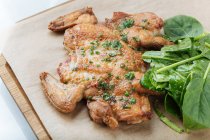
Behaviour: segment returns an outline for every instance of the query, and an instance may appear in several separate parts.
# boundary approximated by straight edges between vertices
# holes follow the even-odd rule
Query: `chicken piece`
[[[118,126],[118,122],[114,116],[112,111],[111,107],[108,102],[107,102],[102,99],[98,99],[95,101],[89,101],[87,102],[87,106],[89,110],[90,117],[92,118],[94,122],[100,123],[104,123],[111,128],[117,128]]]
[[[126,42],[130,45],[135,48],[138,48],[140,46],[144,46],[144,48],[151,47],[149,48],[153,47],[155,49],[159,49],[163,46],[166,45],[168,45],[172,44],[171,42],[167,40],[162,37],[158,36],[155,36],[152,31],[146,30],[142,30],[141,28],[133,26],[134,27],[128,28],[123,30],[122,34],[127,36],[127,38]]]
[[[70,51],[70,53],[74,52],[71,56],[76,54],[77,56],[76,63],[75,61],[77,67],[80,67],[81,65],[86,66],[86,70],[90,70],[91,71],[93,70],[102,72],[107,73],[111,72],[114,68],[118,68],[123,67],[128,70],[132,71],[133,70],[137,71],[137,70],[141,72],[146,70],[146,66],[142,59],[140,59],[141,57],[141,52],[134,51],[133,49],[129,47],[123,42],[119,40],[118,36],[111,32],[111,30],[104,26],[100,25],[83,24],[79,24],[70,29],[66,30],[65,34],[64,35],[64,42],[65,48]],[[103,35],[98,38],[98,37],[99,32]],[[95,30],[92,32],[93,28]]]
[[[118,115],[116,121],[124,121],[128,123],[138,123],[151,118],[150,117],[151,111],[148,100],[140,104],[140,102],[143,97],[131,91],[137,83],[135,82],[140,79],[126,79],[125,75],[130,72],[132,73],[139,72],[137,73],[145,72],[146,66],[141,58],[141,53],[134,50],[121,41],[119,41],[119,36],[111,31],[110,29],[102,25],[80,24],[70,29],[66,30],[65,34],[64,45],[70,52],[74,52],[70,56],[71,61],[67,61],[66,63],[63,63],[59,66],[58,71],[62,82],[76,82],[75,79],[81,82],[86,78],[81,77],[81,72],[85,72],[88,77],[86,80],[90,82],[87,87],[84,93],[85,98],[93,97],[92,98],[98,97],[101,98],[105,96],[104,94],[108,94],[108,99],[110,95],[111,97],[118,99],[123,98],[126,91],[130,92],[131,96],[125,98],[135,98],[137,104],[130,104],[130,111],[125,111],[123,107],[125,101],[115,101],[121,103],[117,105],[113,105],[116,104],[110,100],[105,98],[106,102],[108,102],[111,107],[113,113]],[[98,123],[102,123],[103,122],[109,126],[111,125],[103,120],[103,118],[110,118],[110,115],[107,115],[105,110],[98,108],[107,108],[105,104],[101,102],[101,100],[96,101],[89,101],[88,106],[92,119]],[[147,90],[140,86],[139,85],[137,91],[142,91],[142,94],[146,94],[148,90]],[[146,104],[148,110],[142,111],[143,104]],[[76,67],[76,70],[72,71],[72,67]],[[126,117],[126,112],[128,112],[130,115]],[[101,34],[100,39],[98,36],[99,32]],[[89,76],[94,74],[94,78]],[[144,98],[149,98],[145,96]]]
[[[115,39],[119,38],[118,37],[118,35],[108,28],[101,24],[95,24],[97,25],[89,24],[79,24],[72,28],[70,28],[65,31],[64,38],[64,45],[67,50],[72,49],[70,50],[75,50],[75,47],[80,46],[87,45],[84,43],[90,42],[97,39],[98,40]]]
[[[87,58],[84,62],[80,55],[79,55],[76,57],[70,56],[70,59],[60,64],[57,70],[60,77],[61,82],[66,83],[72,83],[76,84],[83,83],[90,83],[102,78],[102,79],[106,79],[108,76],[106,72],[108,72],[112,70],[108,68],[102,69],[103,68],[99,68],[93,64],[90,64],[88,59]]]
[[[151,109],[147,94],[156,94],[158,93],[143,88],[139,83],[139,81],[145,72],[147,67],[142,58],[141,52],[137,51],[129,46],[137,47],[149,47],[153,46],[158,47],[171,43],[159,36],[163,23],[162,19],[151,13],[143,13],[130,15],[122,12],[116,12],[111,20],[106,20],[105,25],[99,24],[93,24],[93,22],[78,22],[74,19],[69,29],[66,30],[64,36],[64,46],[69,52],[69,59],[66,61],[60,64],[57,70],[60,77],[60,83],[46,74],[41,74],[41,80],[46,93],[49,99],[55,107],[64,112],[69,112],[73,111],[77,102],[83,98],[88,100],[87,104],[90,116],[95,123],[104,123],[112,128],[118,127],[118,122],[122,121],[131,124],[136,124],[151,118]],[[70,14],[71,20],[75,17],[82,17],[81,10]],[[120,40],[124,34],[126,36],[126,40]],[[86,15],[94,17],[94,13]],[[58,21],[58,25],[62,25],[62,23]]]
[[[149,97],[143,96],[139,96],[138,93],[134,92],[129,97],[123,96],[117,96],[118,99],[115,104],[112,105],[112,109],[113,109],[115,114],[118,121],[125,121],[129,124],[133,124],[140,123],[143,121],[145,121],[151,119],[151,109],[150,104],[148,98]]]
[[[160,34],[160,30],[163,26],[163,20],[153,13],[145,13],[133,14],[131,15],[126,13],[120,12],[115,12],[112,19],[106,19],[106,26],[114,30],[118,30],[120,33],[122,40],[130,45],[134,48],[137,48],[142,47],[147,48],[151,47],[159,49],[164,45],[168,45],[173,43],[163,38]]]
[[[135,14],[129,14],[122,12],[114,12],[113,15],[112,19],[106,19],[106,26],[112,29],[114,29],[121,28],[118,30],[124,30],[122,29],[133,27],[131,26],[141,27],[139,28],[149,30],[153,32],[158,32],[155,34],[159,34],[160,29],[163,27],[163,20],[155,14],[150,12],[141,13]]]
[[[68,85],[61,83],[49,74],[45,72],[44,72],[40,74],[40,78],[42,85],[44,91],[50,102],[60,111],[66,113],[72,112],[75,108],[77,103],[83,98],[83,94],[85,89],[85,85],[81,84],[68,84]]]
[[[96,24],[98,22],[96,17],[93,12],[91,7],[85,7],[85,8],[78,10],[75,11],[66,15],[58,17],[58,18],[49,23],[48,28],[49,29],[55,32],[59,31],[63,31],[68,28],[73,27],[73,26],[78,24],[85,23]]]

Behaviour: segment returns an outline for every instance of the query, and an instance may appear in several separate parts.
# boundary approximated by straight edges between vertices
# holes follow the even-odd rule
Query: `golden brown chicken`
[[[159,17],[153,13],[149,12],[143,13],[133,14],[129,14],[122,12],[114,12],[113,15],[112,19],[106,19],[106,21],[105,25],[110,28],[118,31],[120,35],[122,40],[126,43],[130,45],[134,48],[144,47],[145,48],[159,48],[163,46],[164,45],[168,45],[172,43],[165,39],[161,36],[160,31],[163,26],[163,20]]]
[[[79,24],[84,23],[96,24],[98,22],[96,17],[93,12],[91,7],[86,7],[82,9],[76,11],[63,16],[61,16],[49,23],[51,24],[48,25],[48,29],[49,29],[56,32],[59,31],[64,31],[69,28],[74,26],[75,25]]]
[[[129,124],[136,124],[151,118],[151,109],[148,97],[149,94],[157,94],[154,92],[143,88],[139,83],[140,80],[147,68],[141,57],[142,53],[129,46],[140,47],[169,44],[170,43],[161,37],[157,37],[153,34],[159,32],[163,23],[161,19],[152,13],[144,13],[131,15],[120,12],[116,12],[111,20],[107,20],[105,25],[99,24],[94,24],[90,22],[86,23],[80,22],[65,31],[64,38],[64,46],[69,52],[69,59],[59,65],[57,71],[60,77],[60,82],[47,73],[42,73],[40,77],[42,85],[47,96],[51,103],[61,112],[72,112],[79,101],[83,99],[87,99],[87,106],[89,110],[89,114],[93,121],[106,124],[111,128],[117,128],[120,121],[126,122]],[[130,40],[137,36],[143,40],[135,44]],[[143,29],[142,25],[143,19],[149,21],[149,25]],[[127,35],[126,41],[122,39],[123,33]],[[133,20],[131,23],[127,23],[127,20]],[[121,26],[124,28],[116,31]],[[126,22],[124,26],[124,21]]]

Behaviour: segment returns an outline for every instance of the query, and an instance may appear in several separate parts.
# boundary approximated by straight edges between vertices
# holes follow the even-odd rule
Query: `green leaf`
[[[182,108],[183,114],[183,122],[185,127],[189,129],[191,129],[210,128],[210,79],[210,61],[206,59],[202,59],[194,62],[194,67],[192,70],[192,77],[186,89],[186,94],[185,92],[184,99]]]
[[[161,51],[168,52],[175,52],[186,51],[190,51],[192,46],[192,43],[190,38],[186,38],[183,40],[179,40],[178,44],[173,45],[169,45],[165,46],[161,49]]]
[[[149,70],[144,74],[143,78],[141,78],[140,82],[142,86],[146,88],[151,90],[155,90],[155,88],[151,83],[149,77],[151,73],[152,70],[151,69]]]
[[[210,34],[208,34],[204,36],[199,40],[199,42],[201,45],[205,45],[205,43],[210,43]]]
[[[164,104],[165,110],[175,116],[179,118],[180,118],[181,114],[180,109],[176,102],[174,101],[172,97],[168,96],[170,95],[168,93],[165,97]]]
[[[173,41],[184,38],[188,38],[195,37],[203,33],[203,27],[200,22],[196,19],[192,17],[184,15],[179,15],[174,17],[173,17],[166,20],[164,24],[164,31],[165,35],[171,39]]]
[[[185,132],[184,131],[184,129],[179,127],[180,126],[178,126],[173,122],[170,120],[159,111],[157,105],[157,99],[154,104],[154,110],[157,115],[161,121],[167,125],[169,127],[175,131],[179,133]]]
[[[181,74],[174,70],[171,70],[170,75],[168,76],[170,76],[168,89],[166,90],[168,90],[171,97],[172,97],[179,107],[181,107],[181,96],[184,84],[187,79],[187,78],[181,75]]]
[[[173,54],[169,54],[161,51],[149,51],[145,52],[142,56],[142,57],[144,61],[149,63],[154,62],[170,63],[178,62],[180,60],[178,56]]]

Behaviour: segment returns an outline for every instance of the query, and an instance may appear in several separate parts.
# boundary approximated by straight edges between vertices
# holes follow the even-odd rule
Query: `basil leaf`
[[[173,41],[184,38],[188,38],[195,37],[203,33],[203,27],[200,22],[196,19],[192,17],[184,15],[180,15],[173,17],[166,20],[164,24],[164,32],[167,37],[169,37],[169,39]]]

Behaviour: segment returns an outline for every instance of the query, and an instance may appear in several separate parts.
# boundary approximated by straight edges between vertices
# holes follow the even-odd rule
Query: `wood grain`
[[[26,95],[24,91],[20,85],[10,67],[7,63],[3,55],[0,55],[0,76],[8,89],[11,95],[20,109],[23,114],[34,132],[38,139],[43,140],[47,140],[51,139],[48,133],[44,127],[36,113],[33,108]]]

